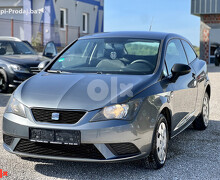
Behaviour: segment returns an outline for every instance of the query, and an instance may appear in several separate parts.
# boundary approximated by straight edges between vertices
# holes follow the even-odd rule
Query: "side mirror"
[[[39,63],[38,68],[40,71],[44,69],[48,64],[50,61],[48,60],[44,60],[46,61],[41,61],[43,62]]]
[[[191,70],[190,66],[183,64],[174,64],[171,70],[172,74],[172,80],[175,81],[177,80],[179,76],[185,75],[191,72]]]
[[[57,55],[57,49],[53,41],[51,41],[47,43],[45,47],[43,52],[43,56],[47,57],[51,59]]]
[[[53,53],[47,52],[44,56],[50,58],[51,60],[54,56]]]

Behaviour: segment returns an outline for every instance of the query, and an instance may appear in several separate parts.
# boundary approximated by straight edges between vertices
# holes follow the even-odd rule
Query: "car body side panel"
[[[141,111],[139,112],[139,116],[143,116],[142,119],[146,119],[145,120],[141,122],[145,124],[142,124],[143,128],[144,126],[145,128],[146,124],[150,122],[150,126],[148,128],[149,130],[150,128],[153,134],[153,132],[157,123],[157,118],[164,108],[168,108],[170,111],[170,115],[172,115],[172,110],[171,112],[172,106],[171,101],[173,88],[173,84],[171,83],[169,78],[165,78],[160,81],[156,83],[138,95],[137,94],[136,98],[143,97],[147,97],[142,105]]]
[[[195,79],[192,78],[192,72],[188,74],[183,76],[180,76],[177,80],[173,85],[174,87],[174,91],[172,95],[173,97],[171,102],[172,104],[173,110],[172,108],[173,113],[172,122],[172,130],[175,131],[179,130],[184,127],[185,122],[182,121],[184,118],[186,122],[188,118],[194,113],[195,109],[196,100],[197,96],[197,89]],[[193,70],[194,69],[190,70],[193,71]]]
[[[195,110],[194,112],[189,114],[188,117],[191,117],[187,119],[189,120],[187,121],[185,121],[185,125],[184,123],[181,129],[180,127],[178,130],[172,132],[172,137],[176,136],[178,134],[188,127],[195,119],[201,112],[202,108],[202,103],[205,91],[207,86],[210,85],[210,84],[207,72],[207,67],[206,62],[202,60],[196,59],[190,65],[192,69],[193,67],[195,74],[196,84],[198,91],[196,98]],[[183,118],[182,122],[184,122],[184,120]]]
[[[173,81],[173,91],[171,97],[171,103],[170,101],[172,116],[172,126],[171,135],[172,137],[179,133],[191,124],[195,118],[195,110],[197,95],[197,91],[196,80],[193,76],[193,73],[195,73],[195,70],[191,67],[192,69],[190,73],[179,77],[178,78],[174,83]],[[161,60],[161,63],[165,63],[165,60],[166,48],[170,40],[177,39],[183,39],[187,41],[188,43],[188,40],[183,37],[173,37],[172,35],[168,35],[164,40],[164,44],[165,48],[163,52],[163,60]],[[168,77],[172,79],[172,74]]]

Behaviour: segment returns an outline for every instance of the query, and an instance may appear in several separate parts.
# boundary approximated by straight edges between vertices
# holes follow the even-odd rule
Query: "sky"
[[[152,25],[151,31],[175,33],[179,34],[185,37],[190,40],[193,45],[199,46],[200,30],[200,18],[191,14],[191,0],[105,0],[104,11],[104,32],[119,31],[149,31],[151,23]]]

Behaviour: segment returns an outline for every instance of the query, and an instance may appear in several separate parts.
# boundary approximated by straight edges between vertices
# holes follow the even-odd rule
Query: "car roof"
[[[120,31],[118,32],[110,32],[100,33],[89,35],[80,38],[78,39],[83,39],[100,38],[133,38],[137,38],[150,39],[159,40],[163,40],[168,37],[175,37],[184,38],[181,36],[176,34],[170,33],[159,32],[143,31]]]
[[[0,36],[0,40],[7,41],[16,41],[21,42],[21,40],[15,37],[5,36]]]

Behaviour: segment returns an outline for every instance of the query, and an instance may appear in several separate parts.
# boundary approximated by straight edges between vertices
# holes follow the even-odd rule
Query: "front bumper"
[[[73,158],[67,157],[57,156],[41,155],[35,154],[25,153],[14,151],[8,146],[4,143],[3,146],[5,150],[13,154],[17,155],[21,157],[29,157],[34,158],[47,159],[56,160],[71,161],[88,162],[110,162],[108,163],[115,162],[121,162],[137,160],[141,159],[147,156],[149,154],[145,153],[140,154],[124,157],[118,157],[106,159],[99,160],[101,159],[82,158]]]
[[[151,146],[153,130],[149,128],[145,129],[139,129],[138,121],[134,121],[133,123],[129,123],[126,121],[112,121],[94,122],[82,123],[92,118],[90,117],[97,112],[89,113],[82,118],[79,123],[66,125],[62,124],[40,123],[35,121],[30,111],[26,110],[27,114],[27,118],[23,118],[10,113],[5,113],[3,119],[3,136],[6,136],[12,139],[10,142],[4,139],[4,147],[8,152],[22,156],[37,158],[42,158],[60,160],[79,161],[102,162],[126,161],[139,159],[147,156],[151,150]],[[29,139],[29,128],[34,128],[72,130],[80,130],[81,134],[81,145],[77,146],[65,145],[58,145],[47,143],[31,142]]]

